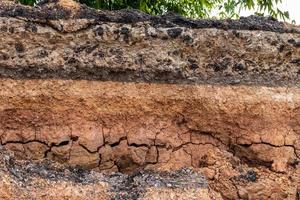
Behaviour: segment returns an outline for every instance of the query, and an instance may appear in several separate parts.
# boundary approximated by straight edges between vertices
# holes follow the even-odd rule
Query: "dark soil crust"
[[[24,19],[25,34],[29,33],[39,38],[42,34],[37,31],[40,26],[49,26],[57,31],[57,37],[62,33],[75,34],[80,31],[93,30],[96,37],[102,37],[106,31],[99,25],[106,22],[113,22],[122,24],[131,24],[139,22],[146,22],[154,27],[167,27],[165,38],[153,38],[145,29],[145,39],[162,42],[171,41],[182,42],[182,45],[191,45],[195,52],[199,50],[192,46],[194,38],[186,33],[185,27],[196,29],[204,28],[231,29],[227,34],[234,36],[237,41],[242,41],[238,30],[255,30],[270,31],[280,33],[292,33],[290,37],[285,36],[284,42],[280,37],[272,42],[278,46],[278,52],[273,53],[258,46],[248,47],[243,44],[241,46],[242,50],[246,51],[245,55],[240,55],[233,51],[240,46],[234,43],[230,54],[234,58],[227,58],[225,53],[218,47],[227,44],[217,41],[209,41],[214,39],[208,37],[207,42],[212,42],[213,45],[206,47],[209,51],[206,57],[211,56],[211,60],[204,66],[205,61],[191,57],[186,60],[182,59],[179,53],[177,57],[173,55],[156,62],[156,65],[146,65],[142,63],[144,58],[135,57],[120,48],[117,52],[112,48],[106,49],[98,44],[94,45],[95,40],[86,41],[92,43],[84,47],[76,47],[73,52],[66,56],[60,66],[53,66],[52,61],[39,63],[39,59],[47,58],[51,50],[44,48],[36,62],[29,64],[19,64],[14,58],[20,58],[26,61],[27,57],[34,53],[32,47],[28,47],[30,41],[25,38],[25,42],[15,42],[15,54],[0,52],[0,78],[25,79],[55,79],[78,80],[114,81],[123,82],[136,82],[188,84],[205,84],[238,85],[243,84],[247,85],[286,86],[299,86],[300,81],[300,60],[298,50],[300,43],[298,36],[300,28],[280,22],[272,18],[253,16],[242,18],[238,20],[192,20],[173,14],[169,14],[162,16],[151,16],[136,10],[106,11],[99,11],[80,5],[77,10],[62,7],[54,0],[49,0],[34,7],[24,6],[19,4],[0,2],[0,17],[11,18]],[[89,19],[84,26],[76,27],[70,31],[58,28],[50,21],[60,19]],[[113,62],[108,65],[94,63],[86,60],[90,52],[94,52],[94,60],[104,58],[112,62],[114,58],[118,58],[121,62]],[[130,40],[130,29],[123,27],[115,31],[115,35]],[[1,32],[8,36],[15,35],[22,37],[21,33],[14,33],[13,27],[3,26]],[[186,62],[187,67],[173,68],[168,66],[178,66],[176,62],[168,63],[169,57]],[[136,61],[136,68],[130,66],[126,67],[126,62],[131,59]],[[254,48],[259,48],[256,55],[250,55]],[[262,55],[266,54],[266,50],[270,58],[264,59]],[[107,54],[100,55],[103,51],[112,52]],[[170,52],[174,51],[171,45]],[[247,39],[250,43],[252,38]],[[263,68],[270,65],[268,69]],[[62,26],[59,21],[58,26]],[[287,34],[277,34],[282,36]],[[84,52],[88,52],[85,57]],[[95,52],[99,51],[99,55]]]
[[[104,11],[98,11],[83,5],[81,7],[74,15],[71,11],[56,4],[56,0],[50,0],[33,8],[26,6],[15,4],[8,4],[0,3],[0,17],[9,17],[24,18],[30,20],[45,22],[50,20],[69,19],[94,19],[97,23],[102,22],[110,22],[130,24],[139,22],[150,21],[153,27],[171,27],[178,26],[197,29],[206,28],[215,28],[229,30],[227,29],[242,30],[259,30],[283,33],[300,33],[299,30],[286,27],[284,23],[278,21],[271,17],[260,17],[258,16],[242,17],[238,20],[230,20],[232,19],[220,20],[206,19],[196,20],[190,19],[171,13],[161,16],[152,16],[141,12],[137,10]]]
[[[237,75],[227,76],[222,75],[222,73],[216,73],[216,76],[209,77],[195,76],[187,77],[182,70],[172,71],[173,70],[168,71],[155,69],[151,70],[147,70],[139,69],[141,70],[121,69],[114,69],[107,67],[103,67],[93,66],[88,68],[86,67],[77,67],[71,72],[67,69],[63,67],[51,69],[47,66],[36,66],[12,68],[7,68],[4,66],[0,66],[0,78],[7,78],[19,80],[42,79],[73,80],[109,81],[122,82],[148,83],[171,84],[201,84],[224,85],[248,85],[279,86],[300,86],[300,75],[296,73],[296,76],[285,76],[279,73],[259,74],[246,71]]]
[[[133,200],[138,199],[143,196],[148,188],[154,188],[187,189],[207,188],[208,186],[204,176],[188,168],[184,168],[173,172],[156,172],[148,170],[144,171],[144,170],[133,172],[127,174],[117,173],[101,173],[77,167],[66,166],[46,160],[32,161],[28,160],[24,161],[15,159],[13,155],[2,147],[0,147],[0,172],[8,173],[20,187],[25,187],[31,184],[34,179],[43,179],[47,181],[53,181],[54,185],[58,181],[64,181],[77,184],[95,184],[103,182],[109,185],[109,191],[112,195],[111,199],[118,200],[128,199]]]

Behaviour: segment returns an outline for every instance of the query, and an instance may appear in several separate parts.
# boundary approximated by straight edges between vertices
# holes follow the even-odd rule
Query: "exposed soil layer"
[[[1,3],[0,16],[0,67],[0,77],[18,79],[52,79],[94,80],[105,81],[173,83],[232,84],[295,86],[299,85],[300,47],[300,34],[296,31],[275,31],[280,28],[284,30],[284,26],[290,26],[270,19],[255,17],[243,18],[236,21],[200,21],[196,23],[203,24],[202,29],[190,28],[179,23],[169,27],[163,26],[156,26],[159,22],[153,21],[150,16],[135,23],[123,23],[117,19],[127,19],[119,13],[127,13],[131,19],[140,18],[135,16],[144,15],[129,11],[111,13],[113,20],[86,18],[76,18],[74,12],[69,20],[50,20],[45,16],[51,16],[48,12],[58,12],[59,8],[51,10],[48,6],[33,8],[13,4]],[[75,12],[82,9],[92,12],[91,17],[104,11],[95,11],[75,4],[70,11]],[[44,22],[33,20],[31,16],[39,16]],[[62,9],[69,9],[56,4],[46,4],[50,6],[58,6]],[[264,30],[270,28],[270,33]],[[230,27],[224,29],[225,25]],[[160,19],[165,17],[155,17]],[[300,28],[295,26],[295,30]]]
[[[61,80],[23,80],[1,79],[0,120],[1,144],[15,153],[18,159],[46,159],[97,171],[118,172],[137,172],[144,169],[159,170],[177,170],[183,167],[192,167],[201,171],[207,178],[211,187],[222,194],[224,198],[235,199],[240,196],[257,199],[280,198],[284,197],[290,199],[295,198],[299,177],[299,117],[300,93],[298,88],[267,88],[269,87],[189,85],[133,83]],[[271,195],[268,190],[275,190]]]
[[[172,196],[176,199],[294,199],[299,197],[300,163],[300,40],[299,27],[281,23],[271,19],[255,17],[245,18],[236,21],[226,20],[222,21],[206,20],[193,21],[172,15],[153,17],[134,11],[109,12],[92,10],[71,1],[61,0],[31,8],[6,2],[0,2],[0,144],[14,153],[15,158],[23,161],[11,159],[4,155],[2,189],[8,194],[2,198],[10,199],[21,192],[26,200],[30,194],[35,198],[48,198],[45,191],[54,197],[58,195],[68,199],[108,199],[168,199]],[[113,174],[102,176],[99,171]],[[64,165],[57,168],[59,162]]]
[[[117,173],[107,174],[100,173],[93,171],[89,171],[85,169],[61,165],[52,162],[48,160],[32,161],[25,161],[15,160],[14,155],[1,147],[0,170],[1,177],[0,181],[1,199],[49,199],[53,198],[60,199],[85,199],[89,198],[105,200],[107,199],[118,200],[131,199],[129,200],[146,199],[153,199],[161,198],[162,195],[154,194],[154,191],[159,191],[167,194],[169,192],[174,191],[182,194],[182,199],[191,197],[198,198],[210,199],[208,186],[204,177],[199,173],[195,172],[188,168],[170,172],[139,171],[138,173],[126,174]]]

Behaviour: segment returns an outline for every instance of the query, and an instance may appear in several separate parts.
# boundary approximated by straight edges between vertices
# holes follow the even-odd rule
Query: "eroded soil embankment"
[[[60,0],[50,0],[33,8],[2,1],[0,5],[0,132],[1,145],[14,152],[16,158],[39,160],[43,159],[100,171],[136,172],[143,169],[160,170],[174,170],[184,167],[191,167],[205,175],[209,188],[219,192],[223,199],[295,199],[299,197],[298,189],[300,180],[299,155],[300,95],[299,91],[300,69],[300,27],[276,21],[270,18],[252,17],[236,20],[191,20],[172,15],[153,17],[134,11],[109,12],[92,10],[72,1]],[[75,189],[71,187],[71,191],[87,191],[80,187]],[[127,182],[137,184],[132,176]],[[32,188],[39,188],[39,184],[34,183]],[[8,165],[13,171],[14,165]]]
[[[299,86],[300,44],[300,28],[267,18],[257,17],[244,18],[240,20],[229,20],[225,21],[203,20],[193,21],[176,16],[170,17],[141,17],[142,13],[132,12],[106,12],[90,10],[94,15],[90,15],[78,17],[84,8],[76,9],[61,7],[56,5],[33,8],[12,4],[0,3],[0,77],[16,79],[44,79],[87,80],[130,82],[201,84],[235,84],[281,86]],[[56,14],[62,19],[48,18],[47,10],[51,12],[68,11],[68,19]],[[138,21],[129,21],[122,23],[123,17],[126,13]],[[195,27],[186,26],[183,22],[195,24]],[[90,17],[99,15],[98,19]]]
[[[124,83],[110,82],[45,80],[20,80],[2,79],[0,104],[1,110],[1,144],[15,152],[16,156],[25,159],[39,159],[48,158],[52,160],[98,170],[127,172],[145,169],[173,170],[188,166],[202,171],[210,181],[211,187],[219,191],[227,198],[249,197],[258,198],[267,198],[271,189],[276,191],[272,196],[290,198],[295,197],[299,178],[299,110],[300,98],[298,88],[279,88],[239,86],[180,85],[168,84]],[[253,192],[262,189],[262,193]]]

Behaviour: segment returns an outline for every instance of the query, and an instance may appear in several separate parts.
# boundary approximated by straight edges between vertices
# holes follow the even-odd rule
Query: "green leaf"
[[[120,9],[129,8],[138,9],[144,12],[154,15],[159,15],[164,14],[171,11],[179,14],[184,16],[196,18],[207,18],[211,16],[212,10],[219,10],[219,18],[238,18],[241,9],[253,10],[258,15],[265,15],[262,13],[267,13],[267,14],[277,18],[285,19],[289,19],[289,13],[286,11],[282,11],[276,6],[283,1],[281,0],[76,0],[96,9],[103,9],[116,10]],[[36,0],[19,0],[20,3],[28,5],[34,5],[36,2]]]

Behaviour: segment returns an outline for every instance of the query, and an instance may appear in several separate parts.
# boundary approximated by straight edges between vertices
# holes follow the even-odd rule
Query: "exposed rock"
[[[207,176],[207,179],[212,180],[214,179],[216,173],[215,172],[213,169],[205,168],[203,168],[203,172],[206,178]]]

